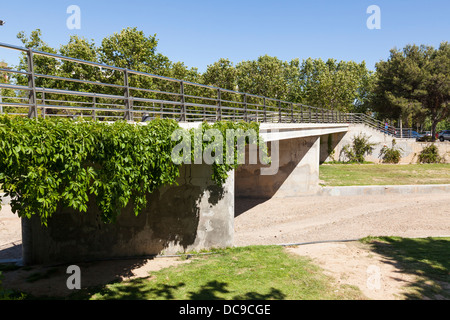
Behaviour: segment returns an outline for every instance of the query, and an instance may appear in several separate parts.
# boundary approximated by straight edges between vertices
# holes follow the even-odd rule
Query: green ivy
[[[114,222],[122,210],[131,200],[136,216],[147,204],[147,195],[162,186],[175,184],[179,174],[180,164],[175,164],[171,158],[171,152],[178,141],[172,141],[171,134],[180,127],[176,121],[169,119],[156,119],[144,125],[128,123],[124,121],[109,123],[90,121],[76,121],[64,119],[31,119],[20,117],[0,116],[0,185],[4,192],[12,198],[11,203],[12,210],[20,216],[29,218],[34,214],[39,216],[43,225],[47,225],[48,220],[59,206],[72,208],[81,212],[87,212],[90,196],[93,196],[105,222]],[[259,125],[254,123],[218,122],[212,125],[203,123],[202,130],[213,127],[225,134],[226,128],[256,129],[259,137]],[[223,163],[212,164],[213,172],[212,179],[219,185],[225,181],[229,170],[236,167],[237,163],[229,164]],[[207,147],[209,143],[202,142],[202,149]]]

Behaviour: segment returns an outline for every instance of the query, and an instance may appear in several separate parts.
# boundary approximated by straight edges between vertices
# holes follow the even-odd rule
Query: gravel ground
[[[285,198],[273,198],[267,201],[255,200],[236,200],[236,210],[239,215],[235,219],[235,245],[240,246],[246,245],[300,243],[313,241],[358,239],[367,236],[390,236],[413,237],[444,236],[450,235],[450,193],[440,194],[422,194],[351,196],[320,196]]]

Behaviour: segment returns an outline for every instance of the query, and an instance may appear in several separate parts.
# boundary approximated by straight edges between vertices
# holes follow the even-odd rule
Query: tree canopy
[[[330,58],[324,61],[320,58],[294,59],[287,61],[268,55],[262,55],[253,60],[247,60],[236,63],[226,58],[222,58],[208,66],[202,74],[194,67],[188,67],[181,61],[172,61],[158,50],[158,40],[155,35],[146,35],[143,31],[129,27],[104,38],[100,44],[74,35],[67,44],[61,45],[59,49],[53,48],[43,41],[41,32],[38,28],[27,37],[23,31],[17,35],[25,47],[76,58],[115,66],[241,92],[344,112],[361,112],[377,116],[380,120],[400,118],[411,126],[413,122],[425,124],[435,130],[439,123],[449,123],[450,44],[444,41],[437,50],[430,46],[409,45],[401,50],[392,49],[388,60],[377,63],[375,72],[369,70],[364,62],[340,61]],[[123,75],[118,72],[37,55],[34,60],[36,73],[123,85]],[[103,92],[121,95],[120,89],[109,87],[105,88],[91,84],[70,82],[38,77],[35,85],[75,90]],[[179,92],[179,83],[174,82],[170,83],[133,74],[129,80],[130,86],[172,92]],[[191,86],[186,94],[214,98],[215,92],[196,86]],[[159,98],[156,94],[149,91],[133,91],[142,97]],[[18,70],[27,70],[27,59],[24,53],[19,63]],[[23,75],[18,75],[14,78],[19,84],[27,85],[28,79]],[[228,95],[227,100],[235,99],[232,95]]]
[[[383,116],[390,118],[400,118],[404,119],[413,118],[423,121],[427,116],[431,121],[431,128],[433,139],[437,124],[441,121],[449,118],[450,114],[449,108],[450,94],[450,44],[443,41],[437,49],[431,46],[419,45],[407,45],[402,50],[392,49],[388,60],[376,64],[377,77],[372,98],[372,108]]]

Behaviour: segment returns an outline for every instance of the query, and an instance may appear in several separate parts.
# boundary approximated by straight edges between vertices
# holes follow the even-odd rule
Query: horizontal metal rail
[[[337,111],[309,106],[273,98],[221,88],[109,65],[64,56],[8,44],[0,43],[0,47],[21,52],[26,58],[28,70],[15,70],[11,68],[0,68],[0,74],[14,74],[17,83],[0,83],[0,113],[16,114],[31,117],[87,117],[96,120],[125,119],[129,121],[141,121],[156,118],[172,118],[181,121],[215,121],[222,120],[291,123],[360,123],[393,136],[402,135],[404,132],[364,114],[358,113],[344,113]],[[90,66],[98,69],[93,79],[80,79],[70,74],[66,75],[45,73],[37,69],[34,58],[35,55],[54,59],[59,66],[69,63]],[[146,81],[144,86],[139,86],[139,79]],[[6,94],[5,90],[13,91]]]

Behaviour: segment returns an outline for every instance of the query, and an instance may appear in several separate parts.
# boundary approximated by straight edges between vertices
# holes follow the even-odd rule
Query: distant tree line
[[[157,50],[158,40],[155,35],[148,36],[136,28],[126,28],[103,39],[99,45],[90,40],[73,35],[67,44],[61,45],[59,49],[52,48],[41,39],[42,35],[40,29],[33,31],[28,37],[22,32],[17,35],[25,47],[71,57],[222,88],[243,92],[344,112],[365,113],[398,126],[401,120],[403,126],[430,130],[434,132],[450,125],[449,103],[450,99],[450,43],[442,42],[439,47],[409,45],[401,50],[391,49],[389,59],[376,63],[376,71],[369,70],[364,62],[327,60],[308,58],[301,61],[297,58],[290,61],[283,61],[275,57],[264,55],[256,59],[235,63],[224,57],[207,67],[204,73],[199,72],[197,68],[188,67],[182,62],[174,62]],[[35,72],[63,77],[119,84],[123,84],[123,75],[117,72],[41,56],[35,56]],[[53,79],[39,78],[36,84],[72,90],[91,91],[120,94],[120,90],[114,87],[100,88],[94,84],[87,84],[61,81]],[[145,77],[133,76],[130,80],[130,86],[174,92],[175,88],[173,84]],[[14,78],[17,83],[27,85],[27,77],[19,75]],[[25,54],[17,67],[23,70],[28,69]],[[159,97],[156,93],[142,92],[143,97]],[[189,94],[200,95],[205,94],[200,87]]]

